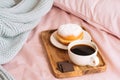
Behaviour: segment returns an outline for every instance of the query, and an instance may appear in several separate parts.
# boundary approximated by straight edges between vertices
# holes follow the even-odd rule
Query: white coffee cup
[[[72,62],[78,65],[85,66],[87,65],[92,66],[97,66],[99,63],[99,59],[97,55],[98,51],[98,49],[97,45],[93,42],[86,40],[76,40],[72,42],[68,45],[68,53],[70,58]],[[87,50],[83,50],[85,51],[83,52],[80,53],[80,52],[81,51],[77,51],[77,52],[78,53],[80,54],[77,54],[76,53],[76,52],[74,52],[75,51],[78,49],[75,49],[75,46],[79,47],[83,46],[81,47],[86,47],[87,45],[88,49],[85,49]],[[88,54],[85,55],[85,54],[84,52],[85,52],[87,51],[88,50],[88,53],[90,53],[91,52],[91,53],[92,54]],[[93,48],[91,49],[90,50],[89,47]],[[93,51],[91,50],[94,49],[94,51],[92,52],[91,51]],[[84,54],[82,54],[82,53],[84,53]]]

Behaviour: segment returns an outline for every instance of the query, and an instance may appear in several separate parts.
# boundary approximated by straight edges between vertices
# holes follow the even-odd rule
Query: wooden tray
[[[58,78],[64,78],[71,77],[80,76],[88,74],[97,73],[102,72],[106,70],[106,65],[101,55],[100,56],[100,52],[99,51],[98,56],[100,61],[99,65],[95,67],[87,66],[78,66],[74,64],[73,63],[74,71],[68,72],[64,72],[66,73],[61,72],[56,68],[58,68],[57,66],[57,62],[64,61],[69,61],[71,62],[68,55],[67,50],[65,50],[59,49],[52,45],[50,41],[50,35],[56,30],[47,30],[42,32],[41,33],[41,38],[45,47],[45,48],[47,52],[50,63],[53,70],[53,74]]]

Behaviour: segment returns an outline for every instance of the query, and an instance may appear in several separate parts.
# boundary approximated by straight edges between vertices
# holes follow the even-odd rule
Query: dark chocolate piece
[[[58,66],[58,70],[64,73],[65,72],[67,72],[74,71],[73,64],[67,61],[61,61],[63,62],[58,62],[57,65]]]

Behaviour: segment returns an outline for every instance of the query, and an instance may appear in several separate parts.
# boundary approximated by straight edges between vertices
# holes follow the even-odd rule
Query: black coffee
[[[95,51],[95,49],[88,45],[77,45],[73,46],[70,50],[74,53],[80,55],[86,56],[87,55],[93,54]]]

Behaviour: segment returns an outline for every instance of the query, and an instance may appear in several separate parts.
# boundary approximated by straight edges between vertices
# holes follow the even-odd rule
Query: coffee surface
[[[84,56],[93,54],[95,51],[95,49],[88,45],[76,45],[74,46],[70,49],[73,53],[74,53],[78,55],[80,55]]]

